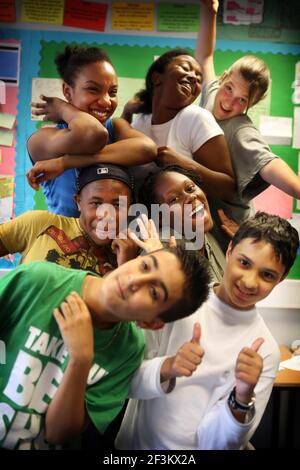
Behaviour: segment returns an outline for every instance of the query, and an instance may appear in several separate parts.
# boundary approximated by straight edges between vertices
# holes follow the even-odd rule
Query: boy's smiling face
[[[281,260],[277,257],[271,244],[265,241],[257,241],[252,238],[244,238],[232,249],[230,244],[227,253],[227,263],[223,279],[216,291],[219,298],[229,305],[241,310],[247,310],[253,308],[256,303],[266,297],[272,290],[284,277],[286,269]]]
[[[138,257],[120,266],[115,270],[109,273],[103,280],[100,296],[102,305],[106,311],[110,312],[117,320],[140,320],[148,322],[152,322],[156,320],[160,314],[173,307],[183,296],[184,288],[186,277],[181,268],[179,260],[173,253],[164,250],[160,250],[147,255]]]

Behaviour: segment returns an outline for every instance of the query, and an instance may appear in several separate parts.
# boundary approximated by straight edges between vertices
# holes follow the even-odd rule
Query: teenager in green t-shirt
[[[142,360],[143,352],[143,339],[132,320],[141,320],[153,328],[158,328],[168,322],[192,313],[206,298],[208,291],[208,277],[205,261],[194,252],[186,252],[180,248],[170,248],[157,251],[127,262],[103,278],[93,276],[86,272],[64,268],[51,263],[37,262],[22,265],[0,280],[0,338],[6,344],[6,363],[1,365],[0,384],[0,446],[7,449],[40,449],[63,443],[80,434],[91,420],[100,432],[104,432],[107,426],[119,412],[126,398],[131,376]]]

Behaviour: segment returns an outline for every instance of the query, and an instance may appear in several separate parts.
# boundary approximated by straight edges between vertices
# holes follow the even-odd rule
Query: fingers
[[[144,242],[141,241],[133,231],[129,230],[128,231],[128,235],[130,239],[136,243],[136,245],[143,249],[145,245]]]
[[[56,308],[53,313],[57,321],[60,322],[66,321],[72,317],[87,313],[90,314],[85,303],[81,297],[79,296],[77,292],[73,291],[65,300],[65,301],[60,304],[60,309]]]
[[[150,238],[155,238],[159,239],[159,235],[156,228],[154,221],[151,219],[149,219],[149,226],[148,224],[150,234]]]
[[[26,176],[27,178],[27,180],[29,184],[33,189],[37,191],[39,189],[39,185],[36,182],[34,177],[28,173]]]
[[[172,235],[169,240],[169,246],[170,248],[174,248],[178,245],[177,244],[175,236]]]
[[[151,237],[150,233],[151,227],[148,217],[144,214],[141,214],[136,220],[140,230],[141,237],[145,240],[146,240]]]
[[[258,351],[261,346],[264,342],[265,340],[262,338],[260,337],[256,339],[252,344],[250,349],[251,349],[256,352]]]
[[[217,208],[217,211],[219,218],[221,222],[226,220],[227,218],[223,210],[224,209],[219,208],[218,210]]]
[[[67,298],[67,302],[72,314],[75,315],[88,314],[89,316],[89,311],[85,303],[82,298],[77,292],[73,291]]]
[[[115,254],[120,248],[119,239],[114,239],[111,245],[112,250]]]
[[[200,344],[201,332],[201,326],[199,322],[195,323],[193,329],[193,333],[191,342],[195,344]]]
[[[38,108],[32,109],[31,113],[34,115],[40,116],[38,115],[45,115],[46,111],[44,107],[43,105],[43,107],[41,106],[38,107],[43,109],[36,109]]]

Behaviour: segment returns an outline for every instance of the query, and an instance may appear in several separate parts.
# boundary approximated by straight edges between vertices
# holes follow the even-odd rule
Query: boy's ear
[[[228,259],[232,253],[233,248],[232,245],[232,241],[230,241],[228,247],[226,251],[226,261],[228,261]]]
[[[164,322],[158,318],[150,322],[138,320],[136,323],[139,327],[145,329],[156,330],[160,329],[164,326]]]
[[[63,94],[64,96],[68,102],[71,102],[72,98],[72,90],[70,85],[69,85],[65,82],[63,82],[62,87]]]
[[[76,203],[78,209],[80,212],[80,195],[76,193],[74,195],[74,199]]]
[[[228,72],[227,70],[224,70],[222,74],[219,79],[219,83],[221,83],[227,78],[228,78],[229,73]]]

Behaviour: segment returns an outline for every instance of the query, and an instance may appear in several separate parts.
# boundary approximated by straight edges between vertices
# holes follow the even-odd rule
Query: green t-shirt
[[[68,362],[68,354],[55,319],[52,313],[54,308],[59,306],[69,293],[74,290],[80,294],[85,276],[87,272],[65,268],[52,263],[42,262],[23,264],[0,280],[0,340],[4,341],[6,349],[6,363],[0,365],[0,447],[11,449],[45,449],[51,447],[44,439],[44,419],[47,408],[61,381]],[[144,341],[142,335],[133,322],[121,322],[109,329],[95,329],[94,336],[95,343],[94,348],[95,352],[87,383],[85,405],[90,418],[100,432],[104,432],[108,425],[121,409],[127,396],[130,381],[133,373],[143,359]]]

